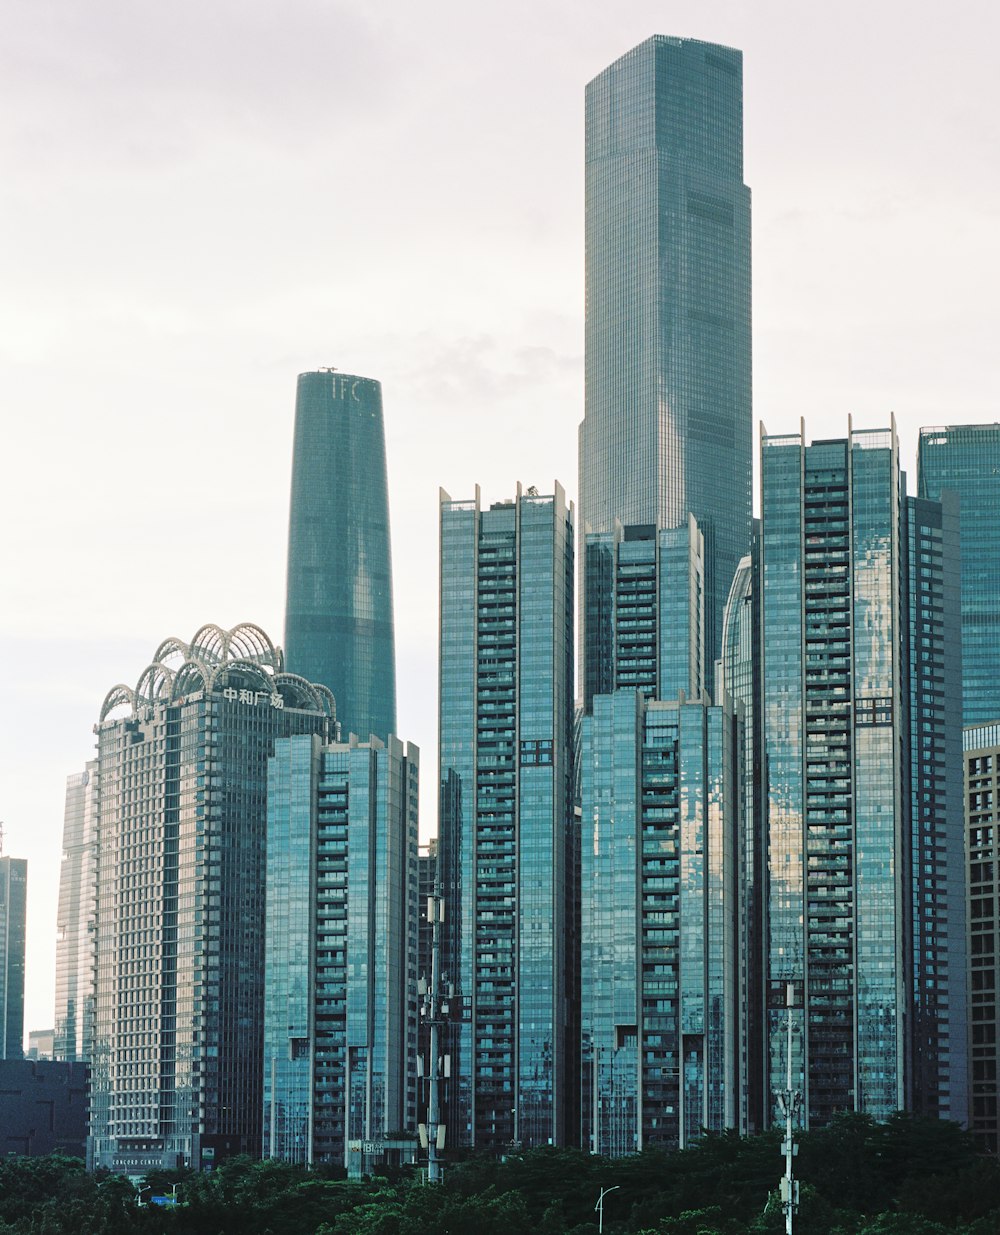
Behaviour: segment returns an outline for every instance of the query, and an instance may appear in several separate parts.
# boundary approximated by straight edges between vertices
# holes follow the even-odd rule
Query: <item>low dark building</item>
[[[89,1069],[85,1063],[32,1060],[0,1060],[0,1155],[42,1156],[57,1153],[84,1158],[86,1151]]]

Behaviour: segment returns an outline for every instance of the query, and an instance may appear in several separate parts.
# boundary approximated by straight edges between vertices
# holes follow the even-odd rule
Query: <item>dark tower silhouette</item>
[[[326,686],[333,692],[343,735],[354,732],[364,741],[372,732],[383,740],[395,730],[395,670],[390,541],[381,385],[377,380],[322,369],[298,376],[291,494],[285,636],[286,663],[289,671]]]

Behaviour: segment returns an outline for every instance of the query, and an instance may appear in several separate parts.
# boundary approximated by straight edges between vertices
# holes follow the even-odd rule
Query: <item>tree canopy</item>
[[[597,1235],[595,1204],[603,1187],[605,1235],[780,1235],[785,1225],[776,1189],[783,1170],[779,1133],[754,1137],[708,1136],[686,1152],[652,1151],[613,1161],[567,1148],[518,1153],[502,1161],[484,1155],[449,1167],[444,1185],[426,1186],[418,1174],[351,1182],[334,1170],[308,1170],[275,1162],[234,1159],[205,1174],[156,1172],[137,1191],[127,1180],[100,1172],[88,1175],[81,1161],[62,1157],[0,1159],[0,1235],[310,1235]],[[953,1124],[899,1114],[882,1125],[864,1116],[844,1114],[826,1128],[801,1135],[796,1171],[801,1186],[798,1229],[809,1235],[991,1235],[1000,1229],[1000,1163],[978,1156],[969,1137]],[[176,1183],[180,1203],[176,1209],[149,1205],[149,1196],[168,1194]]]

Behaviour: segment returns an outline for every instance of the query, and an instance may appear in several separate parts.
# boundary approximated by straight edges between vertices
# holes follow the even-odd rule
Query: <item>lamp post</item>
[[[604,1197],[612,1191],[616,1190],[621,1186],[615,1185],[606,1189],[602,1188],[597,1202],[594,1207],[599,1215],[599,1235],[602,1235],[603,1229],[603,1207]]]

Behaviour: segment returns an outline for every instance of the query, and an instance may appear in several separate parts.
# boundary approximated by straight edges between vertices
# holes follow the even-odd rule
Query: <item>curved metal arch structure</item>
[[[128,705],[132,712],[135,707],[135,698],[134,693],[130,687],[120,683],[113,687],[106,695],[100,711],[100,722],[105,721],[112,710],[123,705]]]
[[[235,659],[254,661],[273,668],[275,672],[281,672],[283,668],[283,654],[262,628],[252,623],[240,623],[228,632],[228,644],[230,655]]]
[[[174,672],[161,663],[157,661],[148,665],[140,676],[134,691],[134,699],[137,706],[142,703],[151,704],[161,699],[169,698],[174,677]]]
[[[195,693],[206,689],[212,675],[211,670],[200,660],[188,659],[175,671],[170,697],[171,702],[175,701],[188,694]]]
[[[305,708],[320,711],[335,719],[335,704],[332,693],[326,687],[312,683],[299,675],[288,673],[277,673],[273,680],[273,686],[283,697],[287,706],[295,708]]]
[[[139,708],[163,701],[174,702],[189,694],[228,685],[231,674],[238,685],[273,692],[283,687],[291,706],[311,708],[336,718],[336,705],[333,695],[326,687],[311,683],[297,675],[284,673],[284,654],[262,628],[252,623],[241,623],[228,632],[214,623],[201,626],[188,645],[173,635],[162,641],[149,665],[143,670],[134,689],[120,683],[109,691],[101,708],[100,721],[105,721],[113,709],[127,705],[134,716]],[[181,662],[173,667],[164,662],[179,657]]]
[[[202,660],[207,664],[213,666],[223,663],[227,659],[229,650],[229,633],[214,624],[206,624],[197,631],[191,641],[188,651],[188,658],[198,660]]]
[[[182,662],[189,658],[189,645],[175,636],[170,636],[161,643],[154,654],[151,663],[159,662],[163,663],[173,656],[180,656]]]
[[[210,691],[231,685],[272,692],[274,688],[274,678],[260,665],[248,660],[230,660],[216,667],[208,684]]]

